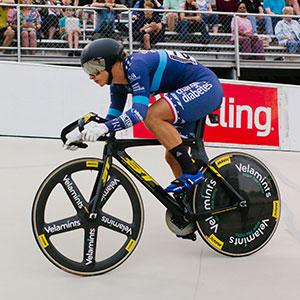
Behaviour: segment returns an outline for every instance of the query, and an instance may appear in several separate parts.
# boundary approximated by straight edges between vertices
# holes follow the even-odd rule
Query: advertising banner
[[[279,147],[279,132],[278,109],[278,91],[276,87],[253,86],[240,84],[233,84],[223,83],[224,96],[221,108],[214,112],[219,115],[219,124],[211,124],[208,119],[204,139],[207,142],[232,144],[270,146],[273,147]],[[150,132],[145,128],[143,124],[137,124],[134,128],[134,137],[141,138],[153,138]]]

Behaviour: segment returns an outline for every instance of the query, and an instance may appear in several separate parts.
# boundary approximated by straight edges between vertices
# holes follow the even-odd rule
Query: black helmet
[[[123,51],[123,47],[122,43],[117,41],[113,39],[105,38],[101,38],[103,39],[98,39],[91,42],[87,45],[84,48],[81,55],[81,65],[85,72],[91,75],[96,75],[100,71],[105,69],[110,73],[113,65],[116,61],[121,60]]]

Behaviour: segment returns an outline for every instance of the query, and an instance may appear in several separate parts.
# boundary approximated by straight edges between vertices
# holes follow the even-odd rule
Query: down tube
[[[152,176],[151,176],[134,160],[123,150],[118,150],[114,155],[115,158],[132,174],[160,201],[165,207],[169,209],[174,213],[181,215],[185,215],[183,211],[173,198],[167,193],[164,190],[160,185],[160,184],[155,181]]]

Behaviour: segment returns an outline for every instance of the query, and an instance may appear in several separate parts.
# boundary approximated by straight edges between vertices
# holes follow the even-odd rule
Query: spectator
[[[251,22],[253,29],[253,33],[256,34],[257,32],[257,24],[260,25],[264,25],[266,34],[270,36],[273,35],[273,30],[271,17],[267,16],[264,15],[264,11],[260,0],[246,0],[243,2],[245,2],[247,10],[248,13],[259,14],[261,14],[261,16],[250,16],[249,14],[248,18]]]
[[[186,38],[190,32],[201,32],[203,39],[203,43],[208,43],[210,40],[210,35],[209,35],[207,30],[205,24],[201,18],[201,14],[199,12],[199,8],[197,3],[193,0],[186,0],[185,2],[181,4],[181,10],[190,11],[194,11],[193,13],[187,12],[180,12],[180,24],[179,28],[180,38],[182,41],[186,41]]]
[[[291,54],[295,54],[300,46],[300,26],[299,22],[293,19],[292,18],[293,12],[293,8],[291,7],[284,7],[284,8],[282,12],[284,16],[283,19],[278,22],[275,27],[275,34],[278,40],[280,46],[281,45],[286,46],[288,50]],[[291,57],[289,59],[294,62],[295,58],[296,57]]]
[[[240,2],[237,9],[237,13],[244,14],[237,16],[237,24],[238,28],[239,44],[240,52],[253,53],[264,53],[263,42],[257,35],[253,35],[253,30],[252,25],[246,14],[247,12],[246,5],[244,2]],[[242,57],[245,59],[253,59],[262,60],[266,58],[263,56],[253,56],[243,55]],[[231,23],[232,37],[232,42],[234,45],[235,37],[235,26],[233,18]]]
[[[165,29],[165,25],[161,21],[161,17],[159,13],[151,11],[154,9],[158,9],[162,8],[161,4],[155,0],[144,0],[142,3],[144,9],[150,9],[148,10],[140,11],[137,16],[137,18],[133,24],[134,37],[139,40],[143,43],[143,49],[147,50],[151,49],[151,44],[156,44],[164,39]]]
[[[115,21],[117,18],[118,11],[114,11],[114,8],[128,8],[124,5],[115,3],[115,0],[107,0],[103,3],[98,3],[97,0],[94,0],[93,5],[92,3],[91,7],[101,8],[101,10],[97,10],[96,13],[96,24],[95,31],[96,33],[100,33],[102,37],[111,37],[115,30]]]
[[[75,17],[75,9],[71,8],[66,8],[65,10],[64,17],[63,17],[59,20],[60,34],[61,32],[63,38],[65,38],[68,42],[68,48],[73,49],[73,48],[78,49],[79,44],[80,26],[80,22],[79,18]],[[80,56],[80,52],[76,51],[72,51],[68,53],[68,56]]]
[[[238,0],[216,0],[216,7],[218,12],[228,12],[232,13],[236,11]],[[230,15],[220,15],[220,22],[222,25],[222,31],[225,32],[230,32],[230,26],[232,18],[232,16]]]
[[[213,12],[211,2],[211,0],[197,0],[198,6],[199,4],[199,9],[201,12],[201,16],[206,25],[211,24],[212,24],[212,27],[213,33],[218,33],[219,23],[219,19],[218,15],[211,13]],[[207,13],[202,13],[202,12],[206,12]]]
[[[175,26],[178,19],[178,12],[169,12],[166,14],[167,24],[168,30],[173,32],[174,30],[175,32]],[[163,3],[163,7],[168,10],[179,10],[180,8],[180,4],[181,4],[183,0],[164,0]]]
[[[0,43],[1,43],[3,47],[9,47],[12,43],[15,33],[15,32],[12,27],[9,23],[8,20],[8,15],[11,8],[12,7],[0,6]],[[0,3],[5,4],[15,4],[14,0],[0,0]],[[4,50],[5,54],[8,50]]]
[[[39,13],[37,9],[33,7],[22,7],[20,13],[21,34],[22,46],[25,47],[37,47],[37,31],[38,33],[41,27],[41,18]],[[17,26],[17,12],[16,9],[12,18],[12,21],[15,27]],[[32,0],[21,0],[21,4],[30,5],[32,4]],[[35,51],[32,51],[32,54],[35,54]]]
[[[58,22],[62,14],[62,10],[59,8],[47,8],[47,11],[46,16],[43,20],[41,29],[43,37],[45,37],[49,39],[53,39],[56,32],[57,32],[58,28]],[[49,0],[44,4],[53,6],[57,5],[57,0]]]
[[[286,5],[288,6],[292,6],[294,11],[294,14],[299,16],[300,14],[300,9],[299,5],[298,0],[286,0]]]
[[[285,0],[264,0],[263,2],[263,6],[265,10],[266,14],[271,15],[272,17],[272,24],[274,29],[277,23],[280,19],[280,17],[276,17],[276,15],[281,15],[282,13],[282,11],[286,4],[285,5]]]
[[[81,19],[82,19],[83,24],[83,28],[86,28],[86,25],[88,21],[92,24],[94,24],[94,16],[93,12],[88,11],[83,9],[77,9],[76,11],[76,15]],[[86,7],[87,8],[91,6],[93,2],[93,0],[74,0],[74,6]]]

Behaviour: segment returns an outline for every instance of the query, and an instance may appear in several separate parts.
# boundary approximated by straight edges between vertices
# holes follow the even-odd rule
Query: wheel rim
[[[109,271],[122,263],[133,251],[141,235],[144,220],[142,203],[139,194],[127,175],[119,169],[114,167],[111,171],[107,186],[104,192],[106,195],[105,203],[102,209],[98,211],[98,218],[95,220],[89,220],[87,211],[88,203],[87,197],[79,192],[77,175],[82,177],[81,171],[85,171],[97,174],[102,164],[101,160],[81,159],[69,163],[51,173],[41,186],[36,196],[33,208],[33,224],[34,234],[39,246],[48,259],[57,266],[69,272],[81,275],[91,275],[100,274]],[[58,185],[63,187],[62,189],[70,203],[75,213],[71,214],[68,210],[68,216],[52,219],[47,216],[47,209],[51,200],[51,195],[55,190]],[[125,190],[130,192],[130,198],[127,194],[127,205],[132,207],[126,218],[123,210],[120,217],[112,212],[113,208],[108,206],[114,200],[114,195],[118,193],[121,194]],[[105,249],[106,242],[100,243],[105,238],[110,241],[114,238],[117,242],[113,245],[112,249]],[[62,245],[62,237],[75,246]],[[67,249],[72,248],[80,248],[81,256],[74,253],[75,249]],[[77,235],[81,235],[78,241],[73,238]],[[124,196],[120,199],[116,198],[116,201],[120,200],[125,201]],[[83,241],[83,246],[79,247],[80,242],[79,240]],[[119,178],[121,175],[126,177],[121,180]]]

